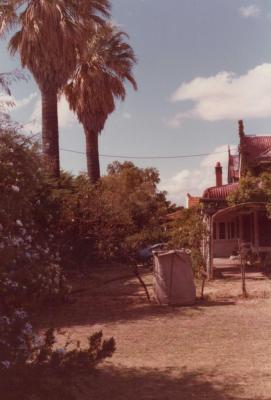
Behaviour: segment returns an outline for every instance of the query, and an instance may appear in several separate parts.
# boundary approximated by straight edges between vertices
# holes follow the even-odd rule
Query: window
[[[215,241],[217,237],[216,232],[216,223],[213,223],[213,238]]]
[[[229,221],[227,224],[227,238],[230,239],[231,239],[231,224]]]
[[[226,237],[226,227],[224,222],[220,222],[219,225],[219,239],[225,239]]]
[[[265,211],[260,211],[258,215],[259,236],[259,242],[260,246],[270,246],[271,244],[271,221],[268,217]]]
[[[239,233],[239,217],[237,217],[236,220],[236,238],[239,239],[240,238]]]

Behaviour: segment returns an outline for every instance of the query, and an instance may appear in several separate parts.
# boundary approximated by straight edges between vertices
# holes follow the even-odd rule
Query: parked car
[[[156,251],[165,250],[167,246],[165,243],[155,243],[157,244],[150,245],[142,249],[140,249],[138,253],[139,259],[144,265],[151,265],[153,261],[153,252]]]

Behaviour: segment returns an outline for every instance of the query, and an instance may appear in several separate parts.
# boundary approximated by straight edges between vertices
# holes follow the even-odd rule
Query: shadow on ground
[[[169,367],[166,371],[161,371],[154,369],[145,369],[115,368],[106,367],[95,373],[95,377],[91,378],[83,385],[84,389],[78,399],[83,400],[92,398],[96,400],[146,400],[150,399],[157,400],[237,400],[262,400],[263,398],[255,396],[247,398],[245,393],[246,381],[243,386],[234,379],[225,379],[225,383],[221,378],[219,380],[214,376],[203,374],[203,372],[187,372],[184,368],[181,372]]]
[[[92,400],[176,400],[270,400],[270,397],[258,395],[257,388],[244,377],[220,377],[217,372],[212,374],[201,371],[189,371],[185,369],[167,368],[163,370],[144,368],[138,369],[134,368],[114,367],[107,365],[96,370],[87,372],[77,370],[67,373],[54,370],[47,370],[40,375],[39,369],[35,372],[32,367],[31,372],[21,371],[16,377],[12,376],[0,381],[1,395],[6,400]],[[270,380],[270,376],[264,376],[265,380]]]
[[[160,319],[172,317],[188,317],[193,318],[203,312],[206,307],[219,307],[234,306],[236,302],[228,300],[213,300],[206,298],[202,300],[198,299],[195,305],[189,306],[173,306],[159,305],[153,299],[151,303],[146,300],[144,293],[140,292],[138,284],[131,283],[130,287],[127,286],[113,290],[109,287],[104,286],[98,290],[91,290],[79,293],[74,297],[70,303],[56,306],[50,306],[45,309],[41,316],[37,316],[37,325],[41,328],[51,326],[58,328],[99,324],[113,323],[129,321]]]

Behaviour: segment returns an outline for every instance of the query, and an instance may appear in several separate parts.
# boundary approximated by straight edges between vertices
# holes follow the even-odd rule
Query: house
[[[203,245],[203,253],[206,260],[208,276],[211,277],[215,266],[215,260],[221,258],[227,258],[238,253],[241,246],[245,247],[250,250],[252,254],[263,257],[271,253],[271,221],[267,216],[266,207],[265,203],[255,202],[251,202],[230,207],[227,202],[227,196],[238,188],[240,178],[249,172],[253,175],[256,176],[265,171],[271,171],[271,136],[262,136],[248,135],[245,133],[243,121],[239,121],[239,138],[240,142],[237,154],[231,154],[230,148],[228,152],[228,160],[227,183],[223,185],[223,175],[222,167],[219,161],[215,164],[215,179],[216,185],[205,190],[201,198],[203,216],[207,229],[207,233]]]

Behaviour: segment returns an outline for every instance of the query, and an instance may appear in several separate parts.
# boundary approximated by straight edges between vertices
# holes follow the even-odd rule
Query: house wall
[[[238,250],[238,239],[240,235],[240,224],[239,217],[233,216],[235,217],[226,217],[216,220],[213,226],[213,257],[218,258],[223,257],[227,257],[231,256],[234,252]]]
[[[240,212],[239,214],[225,217],[218,218],[213,225],[213,257],[218,258],[231,256],[239,247],[238,243],[239,239],[245,243],[249,243],[253,252],[260,253],[271,253],[271,221],[267,216],[266,211],[252,210],[248,212]]]

